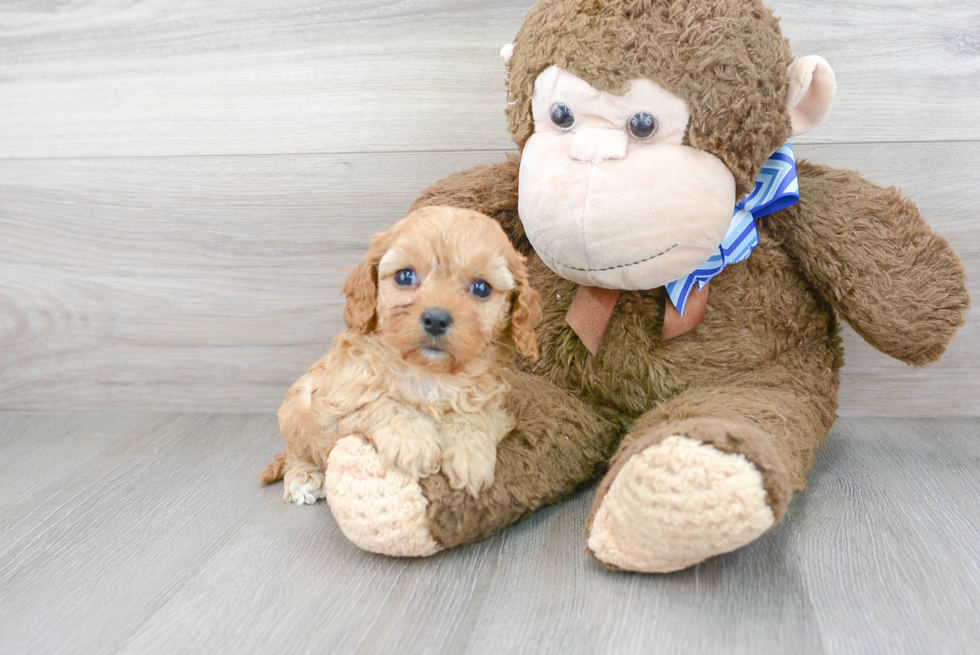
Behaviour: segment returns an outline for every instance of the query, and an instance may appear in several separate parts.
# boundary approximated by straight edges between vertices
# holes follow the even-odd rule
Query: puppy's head
[[[540,297],[529,285],[523,256],[516,252],[497,222],[475,211],[433,206],[414,211],[384,233],[375,235],[365,259],[350,275],[343,289],[347,299],[344,318],[350,330],[362,333],[379,331],[387,342],[404,360],[437,372],[458,372],[471,361],[497,359],[500,348],[513,348],[526,357],[538,357],[534,328],[541,316]]]

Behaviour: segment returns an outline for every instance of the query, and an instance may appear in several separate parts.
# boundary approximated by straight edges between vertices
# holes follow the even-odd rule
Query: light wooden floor
[[[585,555],[582,528],[594,491],[585,491],[483,542],[423,560],[390,559],[361,552],[344,539],[324,504],[299,509],[282,503],[278,488],[258,486],[255,472],[278,445],[274,416],[140,413],[7,413],[0,413],[0,528],[0,651],[7,653],[350,653],[931,653],[980,653],[980,419],[938,420],[841,419],[833,430],[804,491],[777,529],[747,548],[678,574],[655,576],[608,572]]]

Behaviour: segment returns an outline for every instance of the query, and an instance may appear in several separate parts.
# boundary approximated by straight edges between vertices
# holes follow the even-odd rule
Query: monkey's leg
[[[804,487],[806,475],[834,419],[836,407],[837,375],[833,367],[774,366],[734,377],[717,386],[690,390],[639,418],[623,440],[598,491],[586,528],[589,551],[602,563],[613,568],[649,572],[676,571],[750,543],[781,520],[794,493]]]
[[[516,417],[516,428],[498,444],[493,485],[475,498],[464,490],[452,489],[445,475],[437,474],[416,482],[402,473],[382,466],[375,449],[356,436],[338,441],[328,460],[326,482],[328,504],[345,535],[363,549],[395,556],[425,556],[447,548],[483,539],[544,505],[558,501],[585,482],[595,478],[612,454],[620,433],[617,428],[574,397],[539,377],[517,372],[507,400],[507,411]]]

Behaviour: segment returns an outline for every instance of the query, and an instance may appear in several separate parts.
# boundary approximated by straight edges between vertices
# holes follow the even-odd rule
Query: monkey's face
[[[556,274],[583,285],[632,290],[656,288],[692,272],[712,255],[726,235],[736,201],[734,176],[718,157],[683,144],[690,116],[686,102],[648,79],[633,80],[629,91],[622,97],[598,90],[567,71],[551,65],[535,79],[532,103],[535,131],[523,148],[519,179],[519,213],[527,235],[537,254]]]

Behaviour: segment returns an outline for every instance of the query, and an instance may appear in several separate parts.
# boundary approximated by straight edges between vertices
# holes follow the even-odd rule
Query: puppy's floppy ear
[[[369,333],[375,329],[377,321],[376,307],[377,303],[378,264],[388,247],[390,233],[381,233],[373,235],[369,250],[361,262],[349,275],[343,287],[343,292],[346,297],[344,316],[345,323],[351,331],[362,334]]]
[[[511,269],[515,282],[515,286],[513,290],[511,316],[511,335],[517,352],[526,357],[533,359],[537,359],[539,355],[535,333],[535,327],[542,317],[541,299],[538,293],[530,286],[524,257],[515,252],[510,259]]]

